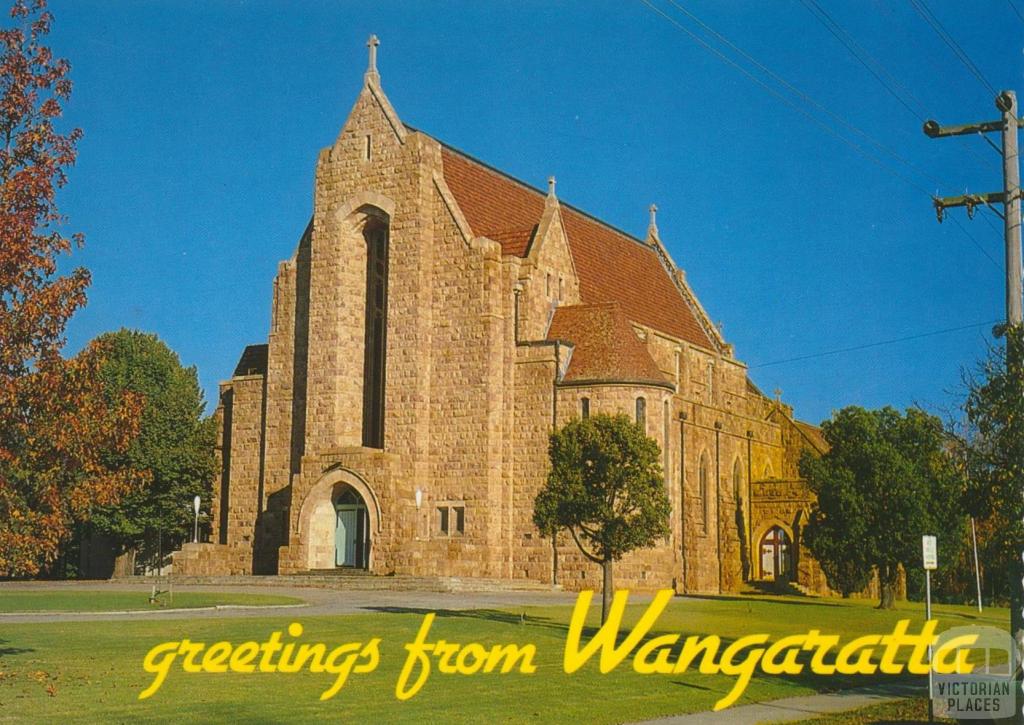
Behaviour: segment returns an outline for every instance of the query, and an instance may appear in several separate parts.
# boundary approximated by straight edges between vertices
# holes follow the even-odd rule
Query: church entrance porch
[[[381,508],[377,495],[364,477],[352,470],[337,464],[325,471],[303,497],[295,523],[295,531],[290,545],[283,555],[283,573],[296,573],[300,571],[375,571],[376,552],[381,540]]]
[[[367,508],[359,494],[352,487],[344,486],[335,500],[334,505],[336,515],[335,542],[335,567],[350,567],[364,569],[368,567],[368,555],[370,543]]]
[[[792,571],[790,538],[782,528],[777,525],[768,530],[762,538],[759,545],[760,559],[761,579],[766,580],[780,581],[789,579]]]

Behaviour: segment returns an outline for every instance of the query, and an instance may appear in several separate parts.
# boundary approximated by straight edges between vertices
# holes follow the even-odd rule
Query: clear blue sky
[[[209,399],[215,400],[217,381],[228,378],[244,345],[266,340],[273,277],[278,261],[289,257],[311,213],[314,164],[319,149],[332,143],[360,89],[369,33],[381,36],[379,64],[385,90],[402,120],[538,186],[555,173],[560,197],[636,235],[645,232],[649,203],[658,203],[661,235],[702,301],[765,392],[780,387],[800,417],[817,422],[845,404],[946,407],[956,400],[961,370],[984,354],[989,326],[777,365],[775,361],[999,319],[1003,316],[1002,221],[984,211],[969,223],[962,209],[954,212],[999,268],[952,222],[937,225],[928,195],[1001,189],[1000,157],[979,138],[926,139],[919,118],[902,106],[798,0],[678,2],[805,93],[919,167],[913,170],[880,151],[888,166],[880,167],[710,53],[641,2],[393,3],[52,1],[54,52],[71,60],[75,90],[65,118],[86,133],[61,206],[88,243],[73,259],[94,273],[88,304],[69,325],[70,352],[99,333],[125,326],[155,332],[198,370]],[[818,2],[918,100],[927,116],[949,124],[997,117],[992,96],[906,1]],[[1022,88],[1024,23],[1007,0],[968,4],[927,0],[929,8],[996,88]],[[651,0],[685,26],[696,27],[668,0]],[[843,128],[800,99],[795,103],[837,130]],[[873,149],[861,136],[844,130],[855,143]]]

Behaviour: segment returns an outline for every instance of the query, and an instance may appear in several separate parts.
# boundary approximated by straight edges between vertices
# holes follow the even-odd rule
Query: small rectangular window
[[[589,418],[590,412],[590,402],[589,398],[583,397],[580,402],[581,406],[581,417],[585,420]]]
[[[564,279],[561,277],[559,277],[558,284],[558,298],[561,302],[564,298]]]
[[[457,503],[443,503],[436,508],[437,514],[437,531],[438,535],[448,537],[461,535],[465,533],[465,505],[461,502]]]
[[[372,152],[372,144],[371,135],[367,134],[365,137],[364,158],[367,161],[371,160]]]

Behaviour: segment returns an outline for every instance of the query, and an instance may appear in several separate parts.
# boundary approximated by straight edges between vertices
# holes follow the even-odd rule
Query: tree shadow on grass
[[[808,598],[804,600],[793,598],[780,599],[780,595],[754,592],[741,596],[698,594],[685,594],[681,599],[690,599],[738,603],[750,600],[760,603],[773,603],[785,605],[791,605],[822,607],[839,607],[844,606],[838,602],[830,602]]]
[[[697,684],[692,682],[688,682],[672,680],[670,684],[687,688],[706,691],[710,692],[713,691],[712,688]]]
[[[9,647],[3,646],[9,644],[9,640],[0,639],[0,656],[11,655],[16,655],[33,652],[36,651],[31,648]]]

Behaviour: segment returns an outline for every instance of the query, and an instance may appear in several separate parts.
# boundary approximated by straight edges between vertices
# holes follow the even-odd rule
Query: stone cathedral
[[[606,412],[632,415],[662,449],[665,486],[672,504],[671,534],[655,547],[630,554],[616,565],[616,585],[644,589],[672,587],[681,592],[735,591],[751,580],[785,580],[807,590],[825,591],[824,575],[799,542],[813,496],[798,477],[797,462],[803,450],[825,451],[821,430],[794,419],[791,407],[760,392],[689,286],[660,239],[653,205],[645,237],[635,237],[559,200],[553,177],[541,191],[404,124],[382,90],[372,37],[369,66],[356,102],[333,144],[319,152],[311,218],[291,257],[277,267],[268,341],[245,348],[231,378],[221,384],[218,408],[220,474],[214,485],[209,542],[186,545],[174,555],[174,570],[184,574],[295,574],[320,570],[361,569],[380,575],[402,574],[559,584],[567,589],[600,587],[600,569],[581,556],[570,538],[544,539],[532,523],[533,499],[546,480],[548,434],[571,419]]]

